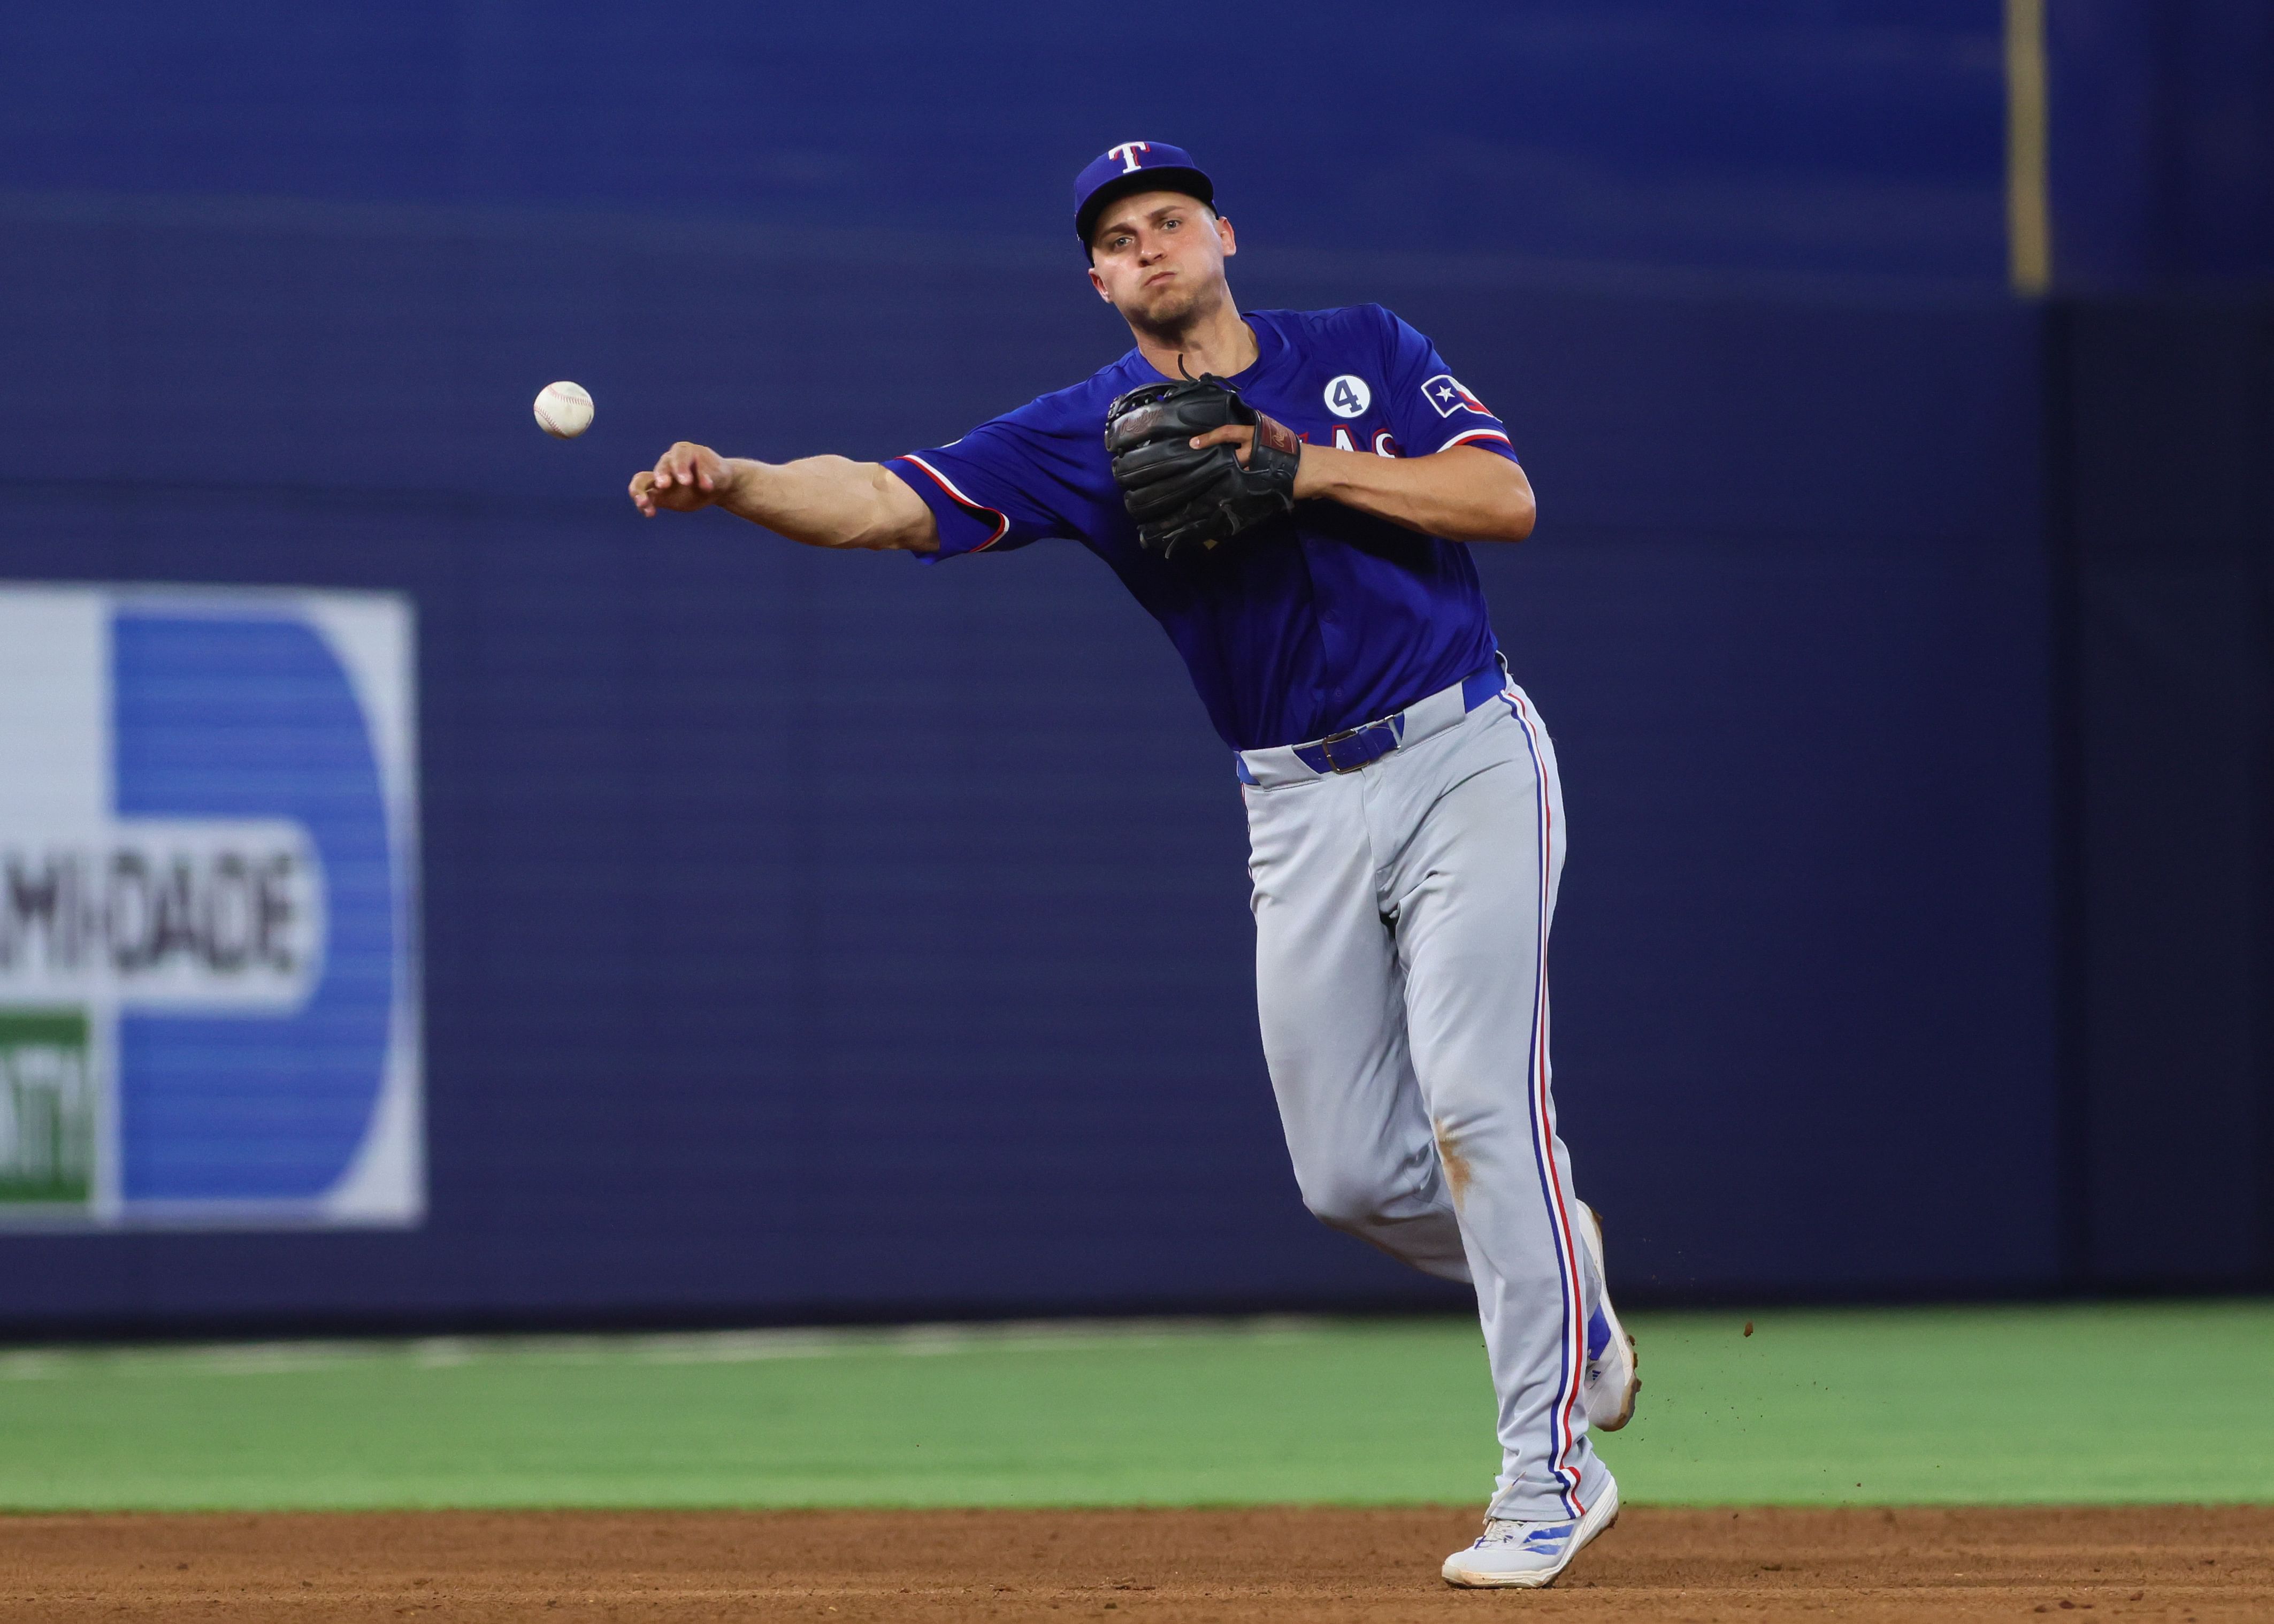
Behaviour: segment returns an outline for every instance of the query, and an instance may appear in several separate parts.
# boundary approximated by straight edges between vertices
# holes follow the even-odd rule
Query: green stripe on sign
[[[0,1009],[0,1202],[19,1206],[85,1205],[91,1194],[94,1150],[94,1098],[88,1060],[88,1020],[84,1011],[74,1010]]]

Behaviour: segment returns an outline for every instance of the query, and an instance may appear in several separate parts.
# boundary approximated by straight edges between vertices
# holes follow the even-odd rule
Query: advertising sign
[[[108,587],[0,587],[0,1225],[169,1227],[416,1224],[424,1212],[421,1041],[417,975],[417,799],[412,612],[407,599],[388,594]]]

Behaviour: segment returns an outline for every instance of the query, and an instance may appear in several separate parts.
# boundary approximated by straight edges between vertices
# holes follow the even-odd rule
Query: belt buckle
[[[1356,738],[1379,724],[1370,723],[1322,737],[1319,741],[1319,747],[1325,756],[1331,771],[1337,774],[1345,774],[1361,770],[1377,757],[1369,757],[1345,766],[1337,762],[1334,747],[1338,742],[1347,741]]]

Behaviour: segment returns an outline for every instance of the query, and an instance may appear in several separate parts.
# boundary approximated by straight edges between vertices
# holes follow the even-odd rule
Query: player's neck
[[[1141,356],[1166,378],[1211,373],[1229,378],[1254,365],[1261,354],[1257,340],[1228,294],[1207,312],[1193,312],[1189,320],[1174,327],[1156,330],[1130,323]]]

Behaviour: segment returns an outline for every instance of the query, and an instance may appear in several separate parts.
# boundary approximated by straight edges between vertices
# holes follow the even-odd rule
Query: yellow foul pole
[[[2048,185],[2047,85],[2045,42],[2045,0],[2005,0],[2005,47],[2007,114],[2007,208],[2010,280],[2015,292],[2033,296],[2045,293],[2051,282],[2052,249]]]

